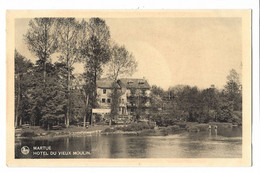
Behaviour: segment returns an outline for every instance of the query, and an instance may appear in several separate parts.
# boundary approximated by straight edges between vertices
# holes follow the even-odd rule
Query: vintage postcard
[[[14,166],[251,166],[251,10],[246,10],[119,10],[102,11],[66,10],[55,11],[49,10],[29,10],[19,11],[11,10],[6,12],[7,32],[7,116],[7,166]]]

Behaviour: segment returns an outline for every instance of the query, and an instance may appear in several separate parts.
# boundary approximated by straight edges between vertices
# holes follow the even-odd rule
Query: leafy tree
[[[220,100],[218,91],[214,88],[206,88],[208,89],[204,89],[201,94],[202,98],[203,106],[202,108],[201,119],[202,122],[207,122],[211,120],[217,120],[217,112],[216,112],[219,108],[220,102],[219,104]]]
[[[26,35],[25,36],[25,41],[30,51],[35,54],[35,56],[39,58],[39,61],[38,59],[40,65],[43,66],[43,81],[45,84],[46,80],[46,64],[51,55],[56,52],[57,46],[57,41],[55,33],[56,28],[55,27],[54,22],[55,24],[55,19],[53,18],[35,18],[29,21],[29,28]]]
[[[178,94],[178,97],[177,104],[180,109],[188,113],[189,114],[188,119],[188,121],[197,121],[197,119],[200,114],[202,106],[202,103],[200,93],[197,87],[191,87],[187,86],[183,88],[183,91]]]
[[[64,120],[64,115],[60,115],[56,116],[52,114],[47,114],[43,116],[41,120],[42,123],[44,128],[48,130],[50,130],[54,125],[59,124],[60,120],[61,122],[63,118]]]
[[[71,105],[70,100],[71,100],[70,95],[71,81],[71,75],[73,68],[74,63],[79,61],[80,56],[79,55],[79,41],[78,34],[79,36],[80,26],[78,22],[77,22],[75,18],[58,18],[57,21],[57,28],[59,28],[57,31],[58,48],[58,52],[62,55],[59,56],[59,60],[64,63],[66,64],[67,82],[67,98],[66,96],[67,104],[67,109],[65,121],[66,126],[68,127],[70,122]]]
[[[233,105],[233,109],[236,111],[241,111],[242,109],[242,86],[240,82],[239,75],[234,69],[232,69],[227,77],[227,82],[225,86],[224,87],[224,91],[229,101],[231,101]]]
[[[109,62],[108,63],[108,67],[107,76],[115,81],[117,81],[119,77],[126,76],[131,76],[135,71],[137,67],[137,63],[135,60],[133,55],[127,51],[125,47],[124,46],[120,46],[116,44],[114,44],[111,50],[111,57]]]
[[[64,79],[65,79],[66,71],[66,66],[64,63],[60,63],[56,62],[53,66],[50,65],[49,73],[48,77],[48,81],[46,84],[45,91],[46,95],[45,100],[45,105],[42,110],[43,114],[44,115],[45,115],[49,114],[58,116],[59,115],[63,115],[65,114],[65,110],[68,109],[65,105],[66,105],[66,83]]]
[[[150,113],[156,113],[161,109],[162,109],[163,102],[163,98],[164,92],[162,88],[158,87],[155,85],[154,84],[151,88],[150,99],[151,97],[150,102],[151,104],[150,109]]]
[[[30,105],[28,101],[28,93],[27,95],[29,79],[29,74],[31,71],[33,64],[33,63],[28,60],[23,56],[16,50],[15,51],[15,106],[16,104],[15,111],[15,126],[21,125],[23,120],[24,119],[28,119],[28,112],[30,108]]]
[[[74,75],[73,82],[72,96],[72,115],[74,115],[73,117],[77,122],[81,120],[83,121],[83,127],[86,127],[86,121],[89,119],[90,111],[88,103],[89,99],[88,91],[88,87],[85,82],[84,80],[84,76],[81,74],[79,75]]]
[[[119,99],[122,93],[118,90],[118,85],[117,81],[114,81],[112,85],[112,90],[110,98],[111,96],[111,102],[110,106],[111,110],[110,117],[110,124],[109,122],[110,126],[112,122],[111,122],[113,118],[115,118],[116,115],[118,115],[118,110],[120,102],[120,100]]]
[[[118,88],[118,78],[124,76],[131,76],[136,69],[137,65],[137,63],[134,58],[132,54],[128,52],[124,46],[120,46],[116,44],[114,44],[111,50],[111,57],[108,63],[108,67],[107,76],[113,81],[111,97],[112,102],[110,106],[111,106],[111,117],[109,118],[113,118],[118,114],[118,110],[120,102],[119,99],[122,94],[126,91],[126,87],[125,89],[122,83],[120,83],[123,90],[119,91]]]
[[[219,110],[218,108],[217,111],[217,121],[222,122],[232,122],[233,106],[232,102],[228,100],[226,96],[225,96],[223,92],[220,96]]]
[[[99,18],[91,18],[87,24],[84,20],[81,24],[82,26],[82,33],[80,33],[84,36],[81,42],[81,50],[80,48],[81,56],[81,60],[86,63],[85,64],[85,71],[84,75],[86,83],[88,83],[89,87],[89,103],[92,108],[97,106],[97,102],[96,83],[97,79],[99,79],[103,71],[102,66],[108,62],[110,58],[110,33],[109,28],[106,24],[104,20]]]
[[[57,62],[53,65],[47,62],[46,69],[48,74],[47,79],[45,84],[41,83],[42,75],[41,71],[38,65],[36,64],[30,77],[31,81],[29,86],[30,90],[28,92],[30,96],[30,100],[32,108],[31,107],[30,113],[32,117],[31,120],[33,124],[38,125],[42,125],[43,121],[42,118],[46,117],[45,118],[44,122],[48,122],[46,118],[53,118],[50,116],[60,116],[60,117],[64,116],[66,109],[66,72],[66,65],[62,63],[57,63]]]

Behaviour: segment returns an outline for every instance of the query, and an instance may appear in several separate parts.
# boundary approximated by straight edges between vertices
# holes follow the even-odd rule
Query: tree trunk
[[[87,127],[86,126],[86,116],[88,115],[84,114],[83,121],[83,128]]]
[[[20,122],[19,124],[21,127],[22,123],[22,117],[20,117],[20,121],[18,122]]]
[[[92,101],[93,106],[94,104],[94,108],[96,108],[97,93],[97,87],[96,83],[97,79],[97,69],[95,69],[94,76],[94,92],[93,90],[94,99]]]
[[[44,67],[43,72],[43,78],[44,86],[46,86],[46,61],[45,59],[44,64],[43,69]]]
[[[15,119],[15,126],[16,128],[19,124],[18,123],[19,112],[20,100],[20,75],[19,74],[17,75],[18,79],[18,87],[17,102],[16,108]]]
[[[67,87],[67,93],[68,91],[67,96],[67,114],[66,112],[67,118],[66,123],[66,127],[70,127],[69,126],[70,121],[69,123],[70,115],[70,70],[68,66],[68,72]]]
[[[85,113],[83,119],[83,128],[87,127],[86,126],[86,118],[88,111],[88,103],[89,97],[88,93],[86,97],[85,108]]]

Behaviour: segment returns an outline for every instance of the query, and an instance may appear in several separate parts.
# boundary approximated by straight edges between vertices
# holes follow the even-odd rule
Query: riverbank
[[[171,134],[175,134],[185,132],[190,132],[190,133],[194,132],[198,132],[207,131],[211,129],[215,129],[232,128],[234,125],[231,123],[212,122],[208,123],[187,122],[183,122],[181,123],[177,123],[173,125],[165,127],[159,127],[157,126],[155,127],[147,125],[135,123],[136,124],[131,124],[127,126],[119,127],[109,127],[102,132],[102,134],[107,134],[105,135],[112,134],[131,134],[147,136],[166,136]]]
[[[15,129],[15,135],[17,139],[22,139],[29,138],[38,139],[58,137],[75,136],[94,135],[101,134],[102,131],[109,127],[110,126],[101,125],[103,126],[91,126],[88,128],[79,127],[75,126],[70,126],[70,127],[58,130],[45,130],[38,126],[30,126],[27,128],[25,128]]]
[[[57,130],[50,130],[48,131],[43,129],[38,126],[31,126],[27,128],[19,129],[15,129],[15,135],[17,139],[24,139],[28,138],[39,139],[59,137],[76,136],[85,136],[103,134],[103,135],[116,134],[128,134],[132,135],[155,136],[166,136],[171,134],[175,134],[185,132],[197,132],[206,131],[210,129],[210,128],[214,129],[221,128],[231,128],[234,126],[232,123],[228,123],[212,122],[208,123],[186,122],[179,122],[171,126],[165,127],[160,127],[143,123],[132,123],[127,125],[119,126],[113,126],[109,127],[108,125],[101,125],[91,126],[88,128],[79,127],[75,126],[71,126],[68,128]]]

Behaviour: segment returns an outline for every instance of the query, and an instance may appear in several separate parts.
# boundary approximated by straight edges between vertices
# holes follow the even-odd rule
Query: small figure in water
[[[217,137],[217,128],[219,127],[215,126],[215,134]]]

